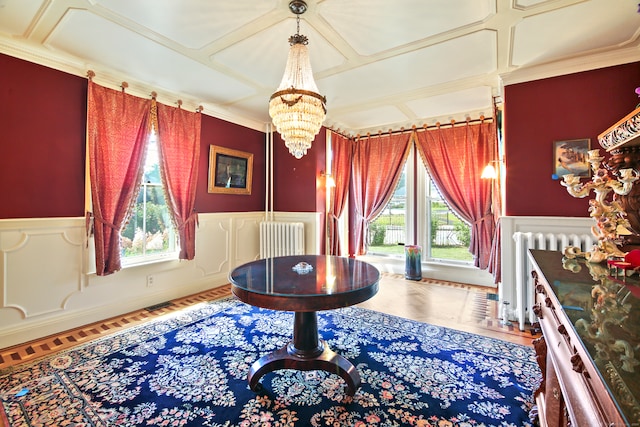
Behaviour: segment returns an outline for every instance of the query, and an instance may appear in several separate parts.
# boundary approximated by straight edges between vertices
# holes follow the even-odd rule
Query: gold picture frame
[[[590,168],[590,164],[588,160],[590,147],[590,139],[577,139],[573,140],[553,141],[553,153],[554,175],[558,178],[562,178],[564,175],[571,174],[578,177],[590,177],[591,173]]]
[[[208,192],[213,193],[251,195],[253,161],[253,153],[249,153],[214,145],[210,145],[209,162],[209,169]]]

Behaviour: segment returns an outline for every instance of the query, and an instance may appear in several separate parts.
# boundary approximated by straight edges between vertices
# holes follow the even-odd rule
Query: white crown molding
[[[97,83],[109,87],[119,87],[124,80],[128,83],[127,93],[142,97],[149,97],[151,92],[156,91],[158,101],[168,104],[174,103],[179,99],[183,101],[182,108],[195,110],[200,106],[204,107],[201,113],[258,131],[265,132],[266,127],[265,123],[249,119],[229,111],[223,107],[209,103],[201,102],[185,95],[163,90],[149,85],[132,77],[88,63],[80,61],[76,58],[42,48],[19,42],[0,36],[0,53],[44,66],[70,74],[86,78],[88,69],[94,71],[96,75],[92,80]]]
[[[640,61],[640,46],[632,46],[625,48],[586,56],[582,56],[554,62],[532,66],[506,73],[502,73],[500,76],[504,86],[581,72]]]

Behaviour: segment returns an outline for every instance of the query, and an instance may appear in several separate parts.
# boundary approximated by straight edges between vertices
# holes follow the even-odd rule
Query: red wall
[[[0,54],[0,74],[2,83],[0,87],[0,218],[61,217],[76,217],[84,215],[84,173],[87,79],[71,75]]]
[[[84,215],[84,169],[86,110],[86,79],[0,54],[0,67],[3,83],[0,87],[0,218],[76,217]],[[517,216],[587,216],[588,200],[572,198],[558,180],[551,180],[553,167],[552,144],[555,140],[590,138],[593,147],[598,147],[596,136],[635,108],[638,99],[633,90],[640,85],[640,62],[581,73],[508,86],[505,90],[505,124],[506,214]],[[258,211],[264,209],[265,146],[263,133],[205,115],[203,116],[201,142],[202,146],[196,204],[198,212]],[[290,155],[277,134],[274,143],[274,175],[275,190],[274,209],[278,211],[324,212],[324,187],[319,175],[325,164],[325,129],[317,137],[307,155],[299,160]],[[209,148],[212,144],[254,153],[252,195],[208,194],[207,189]]]
[[[15,218],[79,217],[84,216],[85,153],[87,86],[86,78],[75,76],[8,56],[0,54],[0,67],[3,83],[0,87],[0,219]],[[203,114],[198,185],[196,197],[196,208],[199,213],[264,210],[264,179],[265,137],[263,133],[208,116]],[[208,148],[212,144],[254,153],[252,195],[208,194]]]
[[[505,213],[509,216],[565,216],[588,217],[588,201],[593,194],[583,199],[577,199],[570,196],[559,180],[552,179],[553,167],[552,141],[590,138],[592,150],[600,147],[596,137],[634,109],[639,100],[634,91],[640,84],[640,62],[513,85],[505,86],[504,128],[506,180],[505,195]]]
[[[306,155],[299,159],[290,154],[278,132],[274,133],[273,149],[274,153],[273,169],[274,183],[274,211],[291,212],[326,212],[326,193],[325,180],[320,173],[326,170],[326,128],[321,128]],[[320,242],[324,242],[324,235],[326,215],[322,214],[317,237]],[[325,244],[320,244],[320,254],[325,254]]]
[[[265,133],[247,128],[209,116],[203,115],[202,120],[201,143],[201,149],[199,165],[199,174],[195,206],[198,213],[215,212],[258,211],[264,210],[265,188]],[[208,193],[208,177],[210,144],[242,151],[254,154],[253,161],[252,190],[250,195]]]
[[[278,133],[274,133],[274,185],[276,189],[274,197],[274,210],[289,212],[323,212],[325,208],[325,196],[323,184],[320,179],[320,172],[325,170],[326,149],[325,151],[326,130],[322,127],[311,147],[301,159],[297,159],[289,153]]]

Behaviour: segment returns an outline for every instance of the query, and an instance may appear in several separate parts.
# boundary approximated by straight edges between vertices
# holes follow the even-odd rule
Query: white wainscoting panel
[[[68,218],[0,219],[0,349],[116,316],[169,300],[189,295],[226,284],[230,270],[238,265],[257,259],[259,255],[259,222],[265,219],[265,212],[239,212],[235,213],[208,213],[199,215],[199,225],[196,231],[196,258],[190,261],[171,260],[128,267],[108,276],[98,276],[92,272],[90,259],[94,250],[86,244],[85,221],[84,217]],[[319,213],[273,213],[279,217],[305,222],[307,240],[319,247]]]
[[[198,224],[196,239],[196,266],[201,270],[204,275],[220,274],[228,271],[230,265],[229,258],[229,249],[231,244],[232,222],[230,215],[222,216],[214,214],[199,214],[198,219]]]
[[[231,269],[248,262],[253,261],[259,258],[260,239],[259,238],[259,225],[264,217],[264,213],[253,217],[244,217],[235,220],[236,240],[234,242],[233,248],[231,252],[233,256]]]
[[[57,219],[48,221],[21,220],[15,221],[13,227],[5,228],[6,223],[0,224],[0,252],[2,256],[2,306],[17,310],[24,319],[64,310],[67,301],[76,293],[82,291],[83,279],[81,272],[84,237],[84,223],[80,224],[72,219]]]

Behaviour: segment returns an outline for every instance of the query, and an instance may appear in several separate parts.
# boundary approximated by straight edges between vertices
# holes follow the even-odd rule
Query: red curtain
[[[142,175],[147,143],[150,130],[150,112],[151,100],[135,97],[128,94],[99,86],[89,80],[88,91],[88,112],[87,125],[91,188],[93,208],[96,261],[96,273],[102,276],[113,273],[121,269],[120,250],[120,232],[138,193]]]
[[[353,164],[353,195],[355,207],[355,245],[356,255],[362,255],[366,253],[366,248],[369,223],[375,219],[384,208],[392,196],[400,177],[406,160],[410,150],[410,133],[380,135],[362,140],[357,140],[354,145]]]
[[[480,178],[483,168],[490,162],[498,159],[495,123],[484,123],[477,125],[466,125],[416,132],[416,145],[432,179],[443,197],[452,210],[471,225],[471,238],[470,251],[474,257],[476,266],[486,270],[490,265],[492,251],[498,250],[492,246],[496,231],[496,223],[492,209],[492,188],[495,184],[494,180]]]
[[[195,200],[200,149],[201,114],[153,102],[157,106],[158,145],[160,168],[164,186],[167,196],[167,204],[171,213],[175,227],[179,234],[180,248],[179,258],[190,260],[195,257],[195,232],[197,220],[197,214],[195,210]]]
[[[331,204],[329,210],[328,236],[330,245],[329,250],[329,255],[342,255],[341,250],[338,221],[346,206],[349,183],[351,178],[351,174],[353,151],[353,144],[352,140],[340,135],[333,133],[331,138],[332,150],[332,175],[336,186],[331,189]]]

